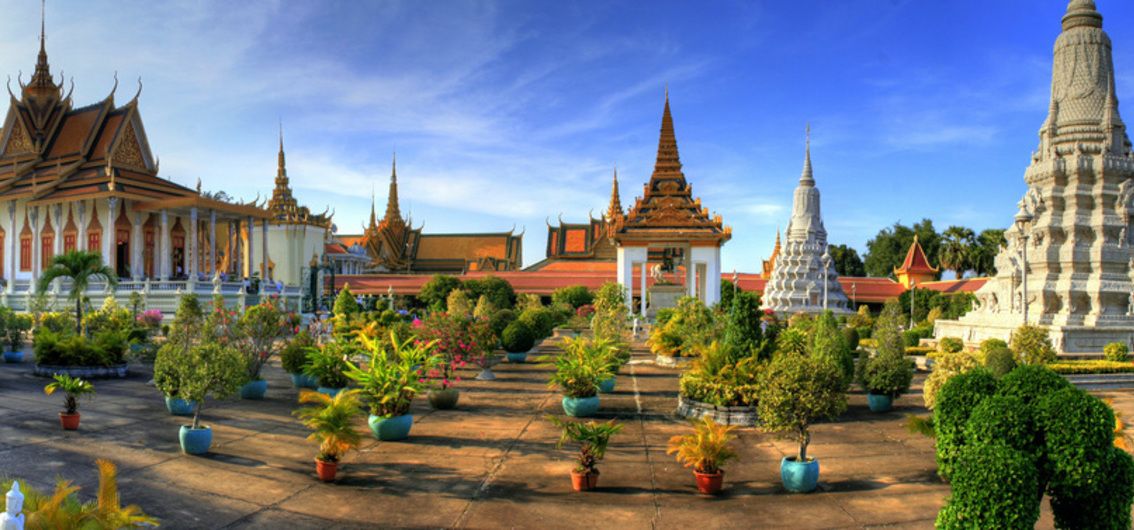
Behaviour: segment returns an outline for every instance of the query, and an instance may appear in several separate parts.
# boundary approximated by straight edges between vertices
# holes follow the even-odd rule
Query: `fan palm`
[[[300,394],[300,402],[313,404],[314,406],[301,408],[293,413],[313,432],[308,436],[308,440],[321,444],[317,459],[327,462],[337,462],[342,455],[359,445],[361,441],[361,435],[354,425],[354,420],[360,413],[359,390],[343,390],[333,397],[317,392],[305,391]]]
[[[975,245],[975,234],[971,229],[957,226],[951,226],[943,232],[943,239],[938,258],[940,263],[945,269],[954,270],[956,274],[956,278],[960,279],[973,261]]]
[[[112,286],[117,285],[117,276],[113,269],[104,264],[100,253],[83,251],[72,251],[53,257],[51,265],[44,271],[38,282],[38,292],[45,292],[52,281],[61,278],[69,278],[73,281],[69,296],[75,303],[76,333],[81,332],[82,310],[82,295],[87,289],[91,280],[101,277]]]

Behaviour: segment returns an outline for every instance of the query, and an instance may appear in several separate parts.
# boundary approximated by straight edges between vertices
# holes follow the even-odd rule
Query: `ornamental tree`
[[[767,371],[758,402],[758,413],[765,430],[795,439],[799,445],[797,461],[808,462],[807,450],[811,437],[809,428],[814,421],[822,419],[834,419],[846,409],[848,399],[843,391],[843,375],[834,364],[810,356],[790,354],[783,354],[774,358]]]

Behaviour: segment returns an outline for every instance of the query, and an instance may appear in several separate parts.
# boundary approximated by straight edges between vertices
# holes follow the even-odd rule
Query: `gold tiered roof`
[[[685,178],[679,156],[667,90],[666,95],[655,168],[648,183],[644,187],[644,195],[635,200],[635,204],[616,227],[615,237],[619,242],[642,241],[669,241],[676,240],[706,241],[721,244],[731,238],[731,228],[723,225],[720,215],[710,216],[708,209],[702,207],[700,199],[692,197],[692,190]]]
[[[299,205],[292,192],[289,179],[287,175],[282,126],[281,125],[279,140],[278,164],[273,193],[266,206],[270,213],[273,221],[283,224],[307,224],[326,228],[330,228],[332,215],[327,215],[327,209],[321,214],[312,214],[307,207]]]

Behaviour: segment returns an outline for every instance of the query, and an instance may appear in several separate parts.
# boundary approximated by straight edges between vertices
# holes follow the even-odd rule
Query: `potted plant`
[[[240,390],[241,398],[259,400],[265,397],[268,385],[268,381],[261,377],[262,368],[277,351],[277,339],[283,336],[286,330],[285,314],[270,300],[266,300],[260,304],[247,308],[235,325],[237,332],[233,334],[237,339],[238,350],[246,356],[247,380]]]
[[[400,341],[392,332],[389,342],[359,337],[370,358],[365,365],[357,366],[351,362],[346,362],[346,376],[355,382],[368,403],[370,410],[368,424],[375,437],[384,441],[402,440],[408,437],[414,418],[409,412],[413,399],[426,385],[422,370],[430,370],[440,362],[440,357],[433,353],[434,342],[423,343],[412,340]],[[387,349],[387,343],[393,348]]]
[[[549,381],[549,387],[560,389],[563,394],[562,405],[566,414],[575,417],[588,417],[596,413],[600,405],[600,400],[598,395],[599,383],[612,375],[606,357],[595,349],[592,342],[585,338],[577,339],[564,338],[563,353],[553,360],[554,370]]]
[[[674,436],[669,441],[667,454],[675,455],[678,462],[693,469],[698,490],[702,494],[715,495],[722,489],[724,472],[722,465],[738,456],[729,445],[736,437],[730,433],[737,427],[718,424],[706,415],[701,421],[694,423],[695,430],[692,434]]]
[[[615,388],[617,375],[620,370],[622,365],[630,359],[630,350],[628,345],[620,341],[608,338],[595,338],[592,346],[596,351],[596,355],[600,355],[606,360],[609,376],[599,381],[599,391],[602,393],[612,393]]]
[[[182,359],[173,375],[179,398],[195,403],[192,424],[180,426],[179,439],[183,451],[188,454],[203,454],[208,452],[212,441],[212,432],[210,426],[202,426],[200,422],[201,413],[207,397],[223,399],[235,394],[246,380],[246,364],[243,355],[236,349],[211,342],[191,346],[181,353]]]
[[[354,419],[360,414],[361,406],[358,396],[359,390],[348,390],[337,393],[334,397],[321,393],[302,389],[299,399],[301,403],[310,403],[314,406],[301,408],[293,413],[313,432],[308,436],[308,440],[319,443],[319,453],[315,458],[316,472],[320,480],[327,482],[333,481],[337,473],[338,465],[343,455],[360,444],[361,436],[354,426]]]
[[[573,490],[578,492],[596,489],[599,472],[597,465],[603,458],[611,437],[620,432],[623,426],[612,420],[602,423],[593,421],[583,422],[564,421],[554,416],[547,416],[548,420],[563,430],[557,444],[557,448],[561,448],[566,442],[573,442],[579,444],[578,462],[571,472]]]
[[[1,337],[7,347],[4,352],[4,360],[8,363],[21,363],[24,359],[24,354],[22,348],[25,335],[31,327],[32,321],[30,315],[18,314],[10,310],[4,315],[3,322],[3,337]]]
[[[885,353],[880,353],[871,357],[867,357],[861,360],[860,377],[860,383],[867,392],[868,406],[872,412],[886,412],[892,409],[892,402],[909,389],[912,380],[914,369],[914,363],[903,354]]]
[[[77,430],[80,422],[80,415],[78,411],[78,399],[85,395],[94,393],[94,388],[91,383],[82,379],[60,374],[55,374],[53,382],[45,386],[44,390],[46,395],[51,395],[58,391],[65,392],[64,410],[59,413],[61,425],[64,430]]]
[[[457,370],[465,367],[467,363],[458,355],[452,357],[441,355],[437,364],[427,369],[420,366],[414,368],[419,371],[424,372],[424,378],[430,387],[427,397],[432,408],[439,410],[448,410],[456,408],[461,392],[453,386],[461,380]]]
[[[349,385],[350,380],[345,374],[348,359],[354,356],[357,352],[357,347],[351,342],[334,341],[325,344],[320,347],[308,347],[307,352],[307,363],[304,367],[304,374],[312,378],[316,381],[318,392],[333,396]]]
[[[192,416],[196,403],[182,399],[179,394],[179,364],[183,362],[178,353],[184,350],[178,349],[176,343],[167,341],[158,351],[154,361],[153,374],[154,386],[162,392],[167,410],[174,416]]]
[[[305,330],[295,335],[281,350],[280,355],[281,364],[284,370],[291,375],[292,382],[295,388],[305,388],[314,389],[318,388],[318,381],[304,372],[309,361],[307,355],[308,349],[316,346],[315,339]]]
[[[535,341],[535,337],[530,327],[521,321],[517,320],[511,323],[503,330],[501,339],[503,347],[507,354],[507,358],[510,363],[521,363],[525,362],[529,351],[533,348]]]
[[[796,492],[811,492],[817,487],[820,469],[818,460],[808,456],[807,449],[811,439],[809,428],[814,420],[835,418],[846,409],[846,394],[842,391],[844,382],[842,370],[833,363],[804,354],[781,352],[774,359],[767,369],[757,405],[759,417],[765,430],[792,438],[798,442],[800,451],[794,456],[781,459],[781,477],[785,489]]]

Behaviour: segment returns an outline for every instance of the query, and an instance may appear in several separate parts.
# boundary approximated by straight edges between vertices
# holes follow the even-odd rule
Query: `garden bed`
[[[755,406],[735,406],[729,407],[713,405],[687,398],[679,394],[678,399],[678,406],[674,414],[679,417],[694,420],[707,416],[719,424],[743,426],[758,426],[758,417]]]
[[[1068,360],[1047,364],[1046,366],[1057,373],[1066,375],[1095,374],[1134,373],[1134,363],[1102,360],[1088,360],[1072,361]]]
[[[128,365],[124,363],[119,365],[107,366],[59,366],[35,364],[33,370],[34,375],[41,377],[52,377],[57,374],[84,379],[102,379],[125,378],[128,376]]]
[[[655,361],[655,365],[670,368],[684,368],[692,364],[694,357],[676,357],[661,355],[657,355]]]

